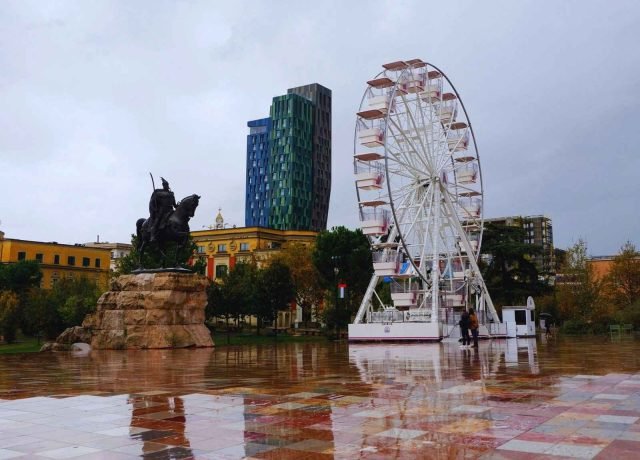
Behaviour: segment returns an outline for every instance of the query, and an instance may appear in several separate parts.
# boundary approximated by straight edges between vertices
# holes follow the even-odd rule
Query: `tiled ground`
[[[459,350],[456,344],[380,345],[305,344],[202,350],[93,352],[89,357],[61,353],[0,357],[0,458],[79,459],[166,459],[189,458],[218,459],[254,458],[267,459],[364,459],[473,458],[504,459],[555,458],[640,458],[640,341],[626,340],[612,342],[601,338],[588,340],[556,340],[548,343],[531,340],[483,342],[478,350]]]

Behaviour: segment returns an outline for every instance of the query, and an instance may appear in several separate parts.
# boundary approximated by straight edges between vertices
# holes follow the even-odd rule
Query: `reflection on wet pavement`
[[[401,345],[325,343],[284,344],[275,346],[185,350],[95,351],[84,357],[65,353],[4,356],[0,358],[0,458],[161,459],[195,458],[212,459],[259,458],[288,459],[345,458],[377,459],[400,458],[637,458],[640,447],[640,342],[632,340],[558,339],[548,343],[534,339],[482,342],[479,350],[461,350],[453,343]]]

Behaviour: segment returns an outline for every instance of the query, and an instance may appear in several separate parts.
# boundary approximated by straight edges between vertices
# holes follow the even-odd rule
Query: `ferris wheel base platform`
[[[439,341],[443,339],[441,323],[434,323],[407,322],[403,323],[369,323],[349,324],[348,329],[348,341],[368,341],[372,342],[381,341],[393,341],[397,342],[406,341]]]

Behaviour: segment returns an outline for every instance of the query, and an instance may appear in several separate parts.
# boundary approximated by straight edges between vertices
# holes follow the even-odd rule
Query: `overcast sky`
[[[422,58],[442,68],[455,84],[467,108],[477,136],[484,179],[485,217],[544,214],[553,219],[555,246],[565,248],[582,236],[593,255],[614,254],[627,239],[640,245],[640,4],[636,1],[373,1],[84,1],[0,1],[0,227],[5,237],[71,243],[101,240],[128,242],[137,218],[146,217],[151,185],[148,172],[167,178],[178,199],[193,193],[203,196],[190,229],[212,224],[219,207],[228,223],[244,226],[246,121],[267,116],[272,96],[284,94],[287,88],[317,82],[333,90],[333,180],[329,225],[357,226],[357,207],[352,170],[354,118],[367,80],[379,72],[381,64],[400,59]]]

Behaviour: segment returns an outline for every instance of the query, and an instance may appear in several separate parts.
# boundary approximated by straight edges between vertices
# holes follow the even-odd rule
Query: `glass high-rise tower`
[[[273,98],[269,118],[248,122],[245,225],[266,227],[285,230],[313,230],[318,231],[326,229],[331,183],[331,91],[318,83],[289,89],[287,94]]]

